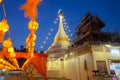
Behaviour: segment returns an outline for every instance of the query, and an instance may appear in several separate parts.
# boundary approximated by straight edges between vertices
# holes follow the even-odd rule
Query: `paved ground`
[[[23,75],[15,75],[17,76],[13,75],[15,76],[9,75],[5,76],[0,76],[0,80],[45,80],[39,77],[35,77],[37,78],[30,77]],[[60,79],[56,78],[52,79],[54,78],[50,78],[47,80],[66,80],[64,79]]]
[[[13,75],[14,76],[10,75],[6,75],[8,76],[0,76],[0,80],[45,80],[39,77],[35,77],[37,78],[30,77],[23,75],[15,75],[17,76]],[[96,80],[120,80],[120,79],[116,79],[115,77],[111,78],[105,78],[103,79],[102,77],[100,78],[100,77],[93,80]],[[50,80],[67,80],[65,79],[59,79],[61,78],[57,79],[59,78],[53,78],[55,79],[52,78],[47,79]]]

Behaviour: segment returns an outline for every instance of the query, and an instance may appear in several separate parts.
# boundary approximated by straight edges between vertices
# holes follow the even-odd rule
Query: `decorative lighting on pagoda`
[[[71,39],[68,40],[71,41]]]
[[[67,30],[67,28],[64,29]]]
[[[68,56],[67,53],[64,57],[65,58],[69,57]]]
[[[40,48],[43,48],[43,46],[40,46]]]
[[[70,35],[73,36],[73,34]]]
[[[55,24],[58,22],[54,21]]]
[[[67,20],[63,19],[63,23],[64,22]]]
[[[67,25],[66,21],[64,24],[65,25]]]
[[[57,17],[56,20],[59,20]]]
[[[70,36],[68,35],[67,35],[68,37]]]
[[[53,31],[53,29],[50,29],[50,31]]]
[[[112,46],[109,44],[104,45],[109,48]]]
[[[45,44],[46,42],[47,41],[42,42]]]
[[[48,35],[51,35],[51,33],[48,33]]]
[[[47,36],[46,39],[49,39]]]
[[[69,26],[66,27],[69,28]]]

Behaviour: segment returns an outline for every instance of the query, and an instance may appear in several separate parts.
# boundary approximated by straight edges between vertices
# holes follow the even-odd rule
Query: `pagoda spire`
[[[70,43],[69,42],[69,38],[68,38],[66,33],[65,32],[63,25],[63,18],[64,18],[62,10],[60,9],[58,13],[59,19],[59,27],[57,32],[54,38],[54,42],[52,44],[46,51],[46,53],[49,53],[49,58],[53,60],[53,59],[62,57],[63,56],[64,56],[68,48]]]
[[[63,25],[63,18],[64,18],[62,10],[60,9],[58,13],[59,19],[59,27],[56,35],[54,39],[54,43],[57,42],[62,42],[60,41],[69,42],[69,40],[65,32]]]

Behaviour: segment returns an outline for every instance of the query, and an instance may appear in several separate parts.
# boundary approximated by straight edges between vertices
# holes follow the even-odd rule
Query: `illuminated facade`
[[[120,65],[119,67],[120,61],[120,37],[118,33],[117,32],[113,33],[106,32],[102,32],[101,29],[105,26],[104,22],[101,21],[98,16],[93,16],[92,14],[88,13],[80,20],[80,22],[76,30],[76,31],[73,42],[68,50],[68,58],[67,56],[64,60],[64,65],[66,76],[64,76],[73,80],[92,80],[93,78],[93,73],[99,71],[97,72],[101,72],[101,74],[111,74],[111,71],[115,70],[116,75],[120,77],[119,75],[120,69]],[[72,72],[73,70],[73,73],[69,73]],[[71,68],[74,67],[74,69]],[[111,67],[112,65],[112,69]],[[70,64],[71,63],[73,64]]]
[[[101,72],[101,74],[111,74],[112,71],[115,71],[115,73],[119,78],[120,72],[120,37],[118,33],[117,32],[113,33],[107,32],[102,32],[101,30],[105,25],[106,24],[102,21],[100,19],[98,16],[93,16],[92,14],[88,13],[80,20],[80,22],[76,30],[73,42],[72,43],[64,56],[64,58],[62,57],[60,57],[64,60],[58,59],[55,60],[57,61],[53,63],[55,64],[50,66],[57,66],[54,68],[58,68],[53,72],[52,71],[51,77],[62,77],[73,80],[93,80],[93,75],[95,71],[97,72]],[[59,73],[57,70],[57,69],[61,67],[63,67],[59,70],[64,73],[60,74]],[[48,72],[48,77],[50,77]],[[56,74],[54,73],[58,73],[58,74]],[[49,69],[49,64],[48,67]],[[50,72],[50,69],[49,70]]]

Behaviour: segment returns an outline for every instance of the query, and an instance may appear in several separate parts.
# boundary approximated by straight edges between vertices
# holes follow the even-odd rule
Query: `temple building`
[[[87,13],[80,21],[80,23],[79,23],[75,33],[73,42],[68,50],[68,54],[67,57],[64,58],[64,65],[65,77],[72,80],[92,80],[93,78],[93,73],[94,75],[96,71],[97,72],[100,74],[105,75],[109,75],[113,73],[113,70],[117,76],[118,77],[120,77],[120,35],[116,32],[112,33],[108,32],[104,32],[101,30],[105,25],[105,24],[98,16],[94,16],[90,13]]]
[[[115,73],[116,77],[120,77],[120,36],[118,32],[104,32],[103,33],[102,28],[104,28],[105,24],[99,17],[95,15],[95,16],[90,13],[87,13],[80,21],[76,29],[72,43],[69,46],[69,42],[67,37],[64,31],[61,18],[62,12],[58,14],[60,19],[59,27],[58,31],[54,39],[54,42],[47,52],[49,54],[48,67],[47,76],[49,77],[60,78],[64,78],[72,80],[93,80],[93,75],[96,75],[95,73],[100,73],[98,74],[97,75],[109,75]],[[61,52],[63,49],[63,47],[59,48],[57,44],[66,45],[66,49],[63,53]],[[61,28],[61,32],[60,34],[60,30]],[[59,51],[61,53],[58,53]],[[59,54],[61,54],[60,55],[56,55]],[[61,33],[63,32],[64,34]],[[62,29],[61,27],[62,25]],[[61,44],[62,43],[64,44]],[[62,54],[62,57],[61,55]]]

